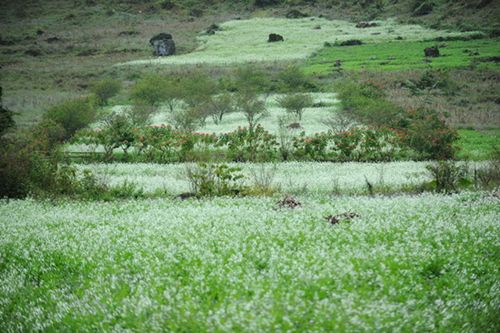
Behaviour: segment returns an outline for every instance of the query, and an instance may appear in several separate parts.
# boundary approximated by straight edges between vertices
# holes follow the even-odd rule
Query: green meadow
[[[484,61],[500,54],[500,39],[479,39],[464,41],[437,41],[433,40],[425,41],[396,41],[370,42],[363,45],[351,46],[333,46],[325,47],[307,60],[303,70],[307,73],[316,75],[323,74],[340,69],[351,70],[364,70],[389,71],[419,69],[441,69],[461,67],[476,67],[480,69],[499,69],[499,62]],[[426,58],[424,54],[424,48],[438,46],[441,56],[434,58]],[[341,67],[334,66],[337,60],[341,60]]]

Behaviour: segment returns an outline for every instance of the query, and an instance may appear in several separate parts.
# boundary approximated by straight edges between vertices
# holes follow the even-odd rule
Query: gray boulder
[[[175,54],[176,49],[175,47],[175,43],[173,39],[171,34],[167,33],[161,33],[156,35],[150,39],[149,43],[153,47],[155,56],[169,56]]]

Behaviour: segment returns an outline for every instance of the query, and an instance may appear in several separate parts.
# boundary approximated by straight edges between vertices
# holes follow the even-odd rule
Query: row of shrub
[[[340,132],[331,131],[307,135],[303,132],[286,140],[279,135],[272,134],[259,125],[252,129],[244,127],[231,132],[218,135],[203,133],[184,132],[168,126],[149,126],[137,128],[120,128],[106,127],[102,129],[89,129],[82,131],[74,138],[73,143],[105,148],[103,154],[95,154],[94,158],[106,161],[115,160],[134,162],[147,162],[166,163],[192,161],[208,161],[212,160],[242,162],[250,161],[258,162],[288,160],[325,161],[385,161],[418,158],[418,154],[406,146],[403,137],[396,131],[385,128],[353,128]],[[121,154],[116,154],[116,149],[121,149]]]

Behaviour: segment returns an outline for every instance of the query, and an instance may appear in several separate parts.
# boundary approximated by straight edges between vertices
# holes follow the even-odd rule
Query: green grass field
[[[460,149],[458,153],[458,157],[463,159],[480,160],[490,159],[495,151],[500,149],[500,130],[486,130],[482,131],[466,130],[459,130],[460,138],[456,144]]]
[[[481,59],[500,55],[500,39],[480,39],[479,40],[438,42],[434,41],[392,41],[353,46],[338,46],[326,47],[307,60],[304,69],[307,74],[322,74],[331,72],[337,69],[334,65],[338,59],[342,62],[341,68],[347,70],[374,70],[378,71],[391,70],[407,70],[416,69],[465,67],[474,65],[480,68],[500,69],[498,62],[480,62]],[[424,49],[435,45],[439,46],[441,56],[436,58],[425,58]]]

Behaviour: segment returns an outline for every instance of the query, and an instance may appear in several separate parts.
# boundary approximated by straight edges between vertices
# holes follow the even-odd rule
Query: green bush
[[[309,107],[313,104],[313,100],[311,96],[307,94],[289,94],[277,99],[279,106],[285,109],[289,113],[295,115],[299,121],[302,119],[302,115],[305,108]]]
[[[135,138],[134,125],[131,120],[126,114],[112,113],[104,119],[104,125],[97,133],[97,137],[98,143],[102,144],[105,150],[106,158],[111,159],[114,149],[121,148],[126,155],[129,149],[135,143]]]
[[[398,132],[407,146],[420,154],[422,159],[449,159],[454,157],[453,142],[457,140],[458,136],[455,130],[451,129],[436,111],[425,109],[402,109],[385,98],[384,87],[372,82],[365,82],[357,84],[351,81],[339,86],[339,98],[341,99],[343,108],[341,112],[364,124],[381,128],[390,128]]]
[[[450,193],[457,192],[461,186],[467,186],[470,182],[467,178],[468,168],[464,165],[460,165],[456,162],[452,161],[439,161],[434,163],[427,166],[426,169],[430,172],[432,179],[431,186],[434,187],[437,192]]]
[[[97,101],[99,105],[107,105],[109,99],[114,96],[118,94],[121,89],[121,83],[116,80],[107,78],[109,79],[98,80],[100,81],[94,82],[91,86],[90,90],[96,97]]]
[[[441,117],[434,110],[418,109],[416,110],[408,110],[406,114],[405,126],[401,128],[403,140],[407,145],[421,154],[421,158],[426,159],[431,159],[442,160],[455,158],[455,149],[453,144],[459,137],[457,131],[449,127]]]
[[[172,85],[167,78],[157,75],[149,75],[144,78],[137,81],[135,85],[131,88],[131,97],[134,104],[140,104],[149,106],[158,107],[162,103],[167,101],[171,96],[167,93],[173,89]]]
[[[66,140],[70,138],[79,130],[91,124],[96,118],[96,113],[90,98],[77,98],[72,100],[66,101],[51,108],[43,115],[42,121],[50,121],[61,126],[65,130],[63,139]]]
[[[306,87],[311,89],[311,84],[303,72],[298,66],[294,65],[288,66],[282,71],[278,74],[278,78],[281,84],[285,91],[300,91]]]
[[[212,164],[200,163],[194,166],[187,166],[185,173],[186,177],[190,185],[192,193],[199,197],[208,196],[218,196],[239,195],[244,188],[240,181],[245,177],[240,173],[242,168],[235,167],[231,167],[225,164]]]
[[[235,102],[235,108],[244,115],[248,123],[248,127],[251,132],[259,122],[261,120],[269,115],[266,105],[265,101],[261,100],[256,92],[250,90],[243,93],[238,93]]]
[[[261,161],[271,161],[276,159],[278,155],[278,143],[275,136],[266,131],[262,126],[258,125],[253,129],[243,128],[239,128],[235,131],[220,135],[218,143],[219,146],[227,147],[228,152],[227,155],[230,160],[237,162],[241,162],[250,161],[254,162]]]

